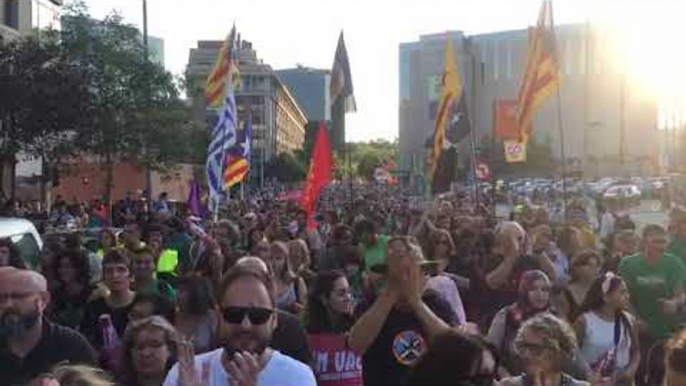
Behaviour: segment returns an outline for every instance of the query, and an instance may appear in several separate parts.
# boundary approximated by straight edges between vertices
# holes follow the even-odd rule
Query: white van
[[[38,270],[40,266],[41,251],[43,246],[42,240],[33,223],[27,220],[18,218],[0,218],[0,238],[9,238],[19,251],[27,267],[33,269]]]

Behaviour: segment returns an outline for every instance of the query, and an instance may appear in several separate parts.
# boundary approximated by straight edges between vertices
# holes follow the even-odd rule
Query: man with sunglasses
[[[0,270],[0,383],[10,385],[25,384],[62,362],[78,363],[92,365],[96,364],[95,352],[83,336],[72,329],[54,324],[43,316],[50,299],[45,278],[36,272],[3,266]]]
[[[180,356],[179,361],[170,371],[164,383],[165,386],[194,386],[200,384],[219,386],[299,386],[316,386],[316,381],[310,367],[268,347],[277,324],[277,318],[275,313],[274,286],[270,278],[259,270],[242,267],[234,267],[225,277],[220,293],[220,304],[217,311],[220,316],[219,332],[222,348],[191,358]],[[203,376],[196,376],[202,372]]]

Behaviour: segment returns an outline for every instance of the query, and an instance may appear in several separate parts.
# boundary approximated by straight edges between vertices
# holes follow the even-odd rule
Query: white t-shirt
[[[275,350],[264,369],[259,373],[257,386],[316,386],[316,381],[312,370],[306,365]],[[195,356],[195,364],[200,374],[203,363],[209,361],[210,365],[210,378],[208,384],[214,386],[230,386],[229,377],[221,362],[223,348],[221,348],[210,352]],[[178,362],[172,368],[167,375],[163,385],[166,386],[187,386],[185,385],[179,385],[178,368]]]

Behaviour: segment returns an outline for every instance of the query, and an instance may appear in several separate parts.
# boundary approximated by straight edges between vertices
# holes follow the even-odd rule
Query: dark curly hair
[[[20,269],[25,269],[26,266],[21,256],[21,254],[17,247],[12,242],[9,238],[0,238],[0,248],[7,248],[9,251],[9,266],[11,266]]]
[[[55,262],[51,267],[56,281],[61,282],[61,279],[59,275],[59,271],[60,261],[63,259],[68,259],[73,267],[78,271],[77,280],[81,282],[82,285],[88,286],[91,281],[91,270],[89,257],[81,251],[75,250],[64,250],[55,256]],[[66,284],[65,282],[60,284]]]

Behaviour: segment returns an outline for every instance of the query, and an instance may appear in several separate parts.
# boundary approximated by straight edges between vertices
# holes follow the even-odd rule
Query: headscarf
[[[529,292],[533,290],[534,284],[538,281],[544,281],[547,286],[552,286],[548,277],[542,270],[531,270],[525,272],[521,277],[518,289],[518,298],[515,304],[509,307],[507,314],[507,330],[516,332],[524,321],[537,314],[543,312],[548,311],[550,307],[550,300],[543,308],[536,308],[529,300]]]

